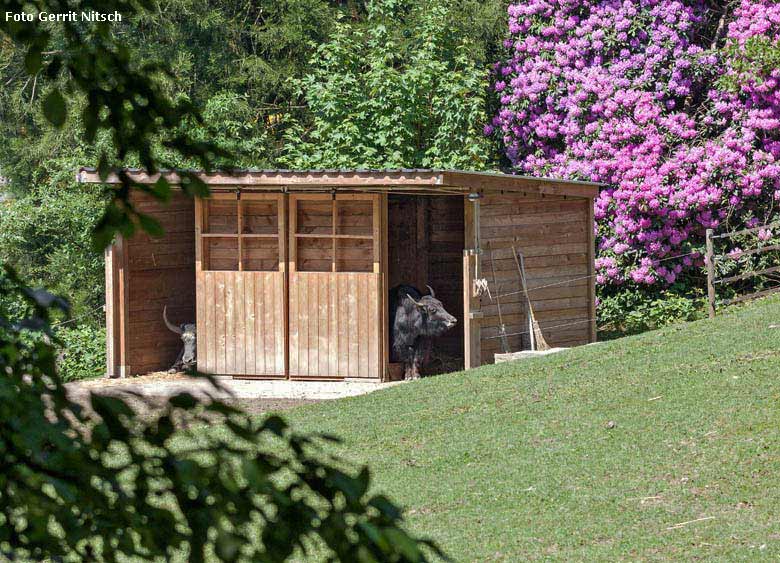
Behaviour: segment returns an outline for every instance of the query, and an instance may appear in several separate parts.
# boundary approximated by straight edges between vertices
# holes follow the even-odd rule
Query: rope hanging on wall
[[[475,296],[480,297],[483,295],[487,295],[492,302],[493,299],[491,295],[489,287],[488,280],[484,278],[474,279],[474,287],[473,292]]]

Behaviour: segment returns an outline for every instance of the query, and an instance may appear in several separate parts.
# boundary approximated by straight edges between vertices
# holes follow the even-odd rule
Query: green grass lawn
[[[768,329],[769,324],[780,323],[780,299],[771,299],[728,313],[713,321],[701,321],[564,352],[557,355],[421,380],[361,397],[303,407],[286,413],[295,428],[336,433],[347,443],[333,449],[356,464],[368,464],[374,473],[374,490],[385,492],[406,508],[409,528],[435,539],[457,561],[519,561],[526,558],[572,560],[694,559],[747,560],[780,558],[780,329]]]

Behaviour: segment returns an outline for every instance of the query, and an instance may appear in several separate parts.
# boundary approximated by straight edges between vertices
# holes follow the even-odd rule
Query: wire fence
[[[53,323],[51,326],[52,328],[65,326],[91,316],[97,311],[101,311],[105,312],[105,305],[101,305],[94,308],[76,317]]]
[[[515,291],[503,293],[494,293],[489,290],[489,280],[486,285],[488,286],[486,293],[491,302],[497,304],[502,299],[511,296],[521,294],[525,294],[533,306],[531,295],[533,292],[548,288],[560,286],[597,277],[599,274],[594,273],[586,276],[580,276],[531,288],[526,288]],[[544,327],[545,331],[598,322],[598,318],[590,318],[588,319],[581,319],[559,324]],[[486,340],[501,339],[516,336],[529,335],[534,331],[529,330],[517,331],[510,333],[503,333],[493,336],[482,337]],[[685,253],[671,256],[660,259],[654,262],[658,263],[681,259],[686,257],[701,256],[701,251],[692,251]],[[601,328],[597,326],[597,331]]]
[[[705,261],[707,269],[708,312],[711,319],[716,316],[717,288],[728,286],[740,282],[757,278],[763,278],[778,281],[774,274],[780,274],[780,265],[775,265],[763,268],[751,270],[723,277],[718,277],[716,268],[719,262],[725,258],[729,258],[735,260],[743,257],[760,255],[773,251],[780,250],[780,244],[772,244],[762,245],[746,250],[733,251],[726,253],[715,253],[714,244],[716,240],[730,240],[735,237],[770,231],[774,229],[780,228],[780,221],[751,228],[718,234],[712,229],[706,230],[706,250]],[[721,306],[739,303],[771,295],[780,291],[780,284],[769,287],[720,301]]]

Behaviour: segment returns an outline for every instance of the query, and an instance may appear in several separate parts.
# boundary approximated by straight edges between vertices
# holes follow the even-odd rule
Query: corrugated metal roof
[[[399,175],[458,173],[497,177],[504,176],[519,179],[541,182],[547,181],[592,186],[601,186],[605,184],[589,181],[514,174],[510,172],[477,171],[450,169],[402,168],[373,169],[365,168],[313,169],[260,169],[249,168],[245,169],[225,169],[215,170],[210,174],[250,175],[293,175],[368,174],[401,174]],[[211,175],[200,170],[190,169],[180,169],[174,170],[166,169],[159,171],[164,174],[179,172],[193,172]],[[90,167],[81,167],[78,172],[97,173],[96,168]],[[124,168],[127,173],[145,173],[145,170],[136,168]]]

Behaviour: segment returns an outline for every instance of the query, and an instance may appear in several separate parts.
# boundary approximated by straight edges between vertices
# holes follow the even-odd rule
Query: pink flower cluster
[[[773,200],[780,200],[780,68],[762,77],[734,69],[733,52],[745,49],[750,38],[761,36],[780,47],[780,3],[773,0],[742,0],[734,9],[731,0],[722,0],[725,17],[703,0],[525,0],[509,6],[510,58],[496,65],[494,89],[499,93],[502,108],[484,132],[501,136],[512,164],[521,172],[602,182],[607,185],[594,205],[599,237],[598,284],[617,284],[630,280],[638,284],[672,284],[687,269],[702,266],[700,250],[705,228],[737,227],[759,216],[763,223]],[[734,77],[739,88],[726,88],[723,77]],[[725,29],[725,37],[718,38],[719,28]]]

